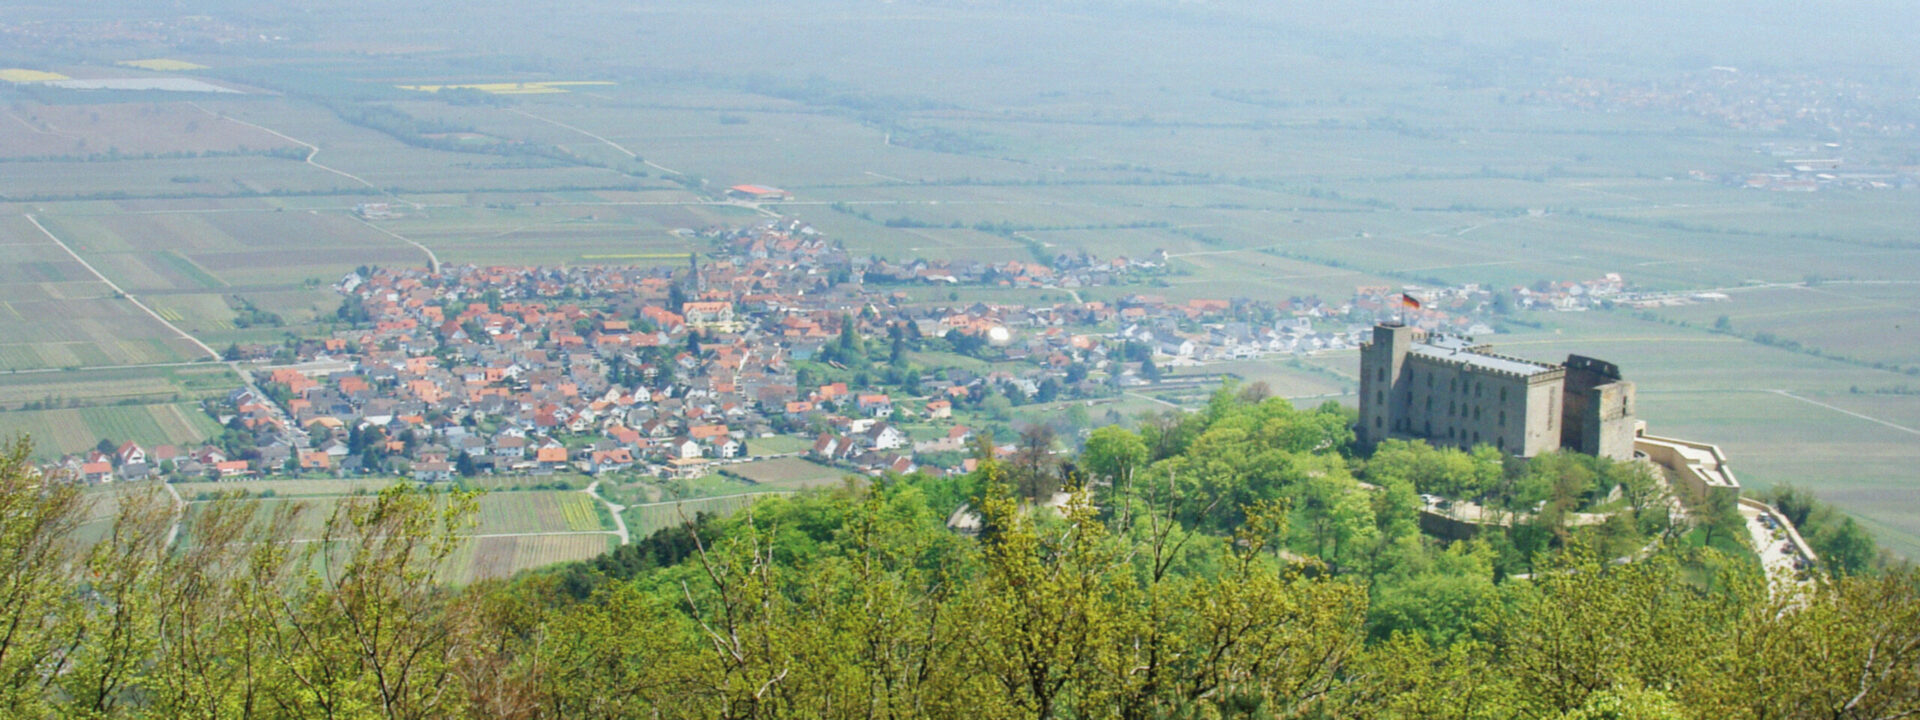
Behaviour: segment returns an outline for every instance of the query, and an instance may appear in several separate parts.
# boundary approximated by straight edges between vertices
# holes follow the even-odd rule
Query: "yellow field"
[[[122,61],[115,64],[123,66],[155,71],[185,71],[207,69],[204,65],[168,58],[155,58],[151,59],[145,59]]]
[[[612,81],[546,81],[548,82],[451,84],[445,85],[400,85],[399,88],[423,92],[437,92],[443,89],[470,89],[500,95],[523,95],[565,93],[567,86],[614,85]]]
[[[66,80],[71,78],[62,74],[44,71],[18,68],[5,68],[0,70],[0,80],[16,83],[31,83]]]

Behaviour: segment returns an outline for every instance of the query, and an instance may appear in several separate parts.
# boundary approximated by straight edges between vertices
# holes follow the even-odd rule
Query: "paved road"
[[[1770,585],[1778,585],[1783,582],[1795,584],[1804,583],[1795,564],[1798,555],[1785,540],[1774,540],[1773,531],[1762,519],[1764,511],[1743,503],[1737,507],[1744,520],[1750,535],[1751,545],[1761,561]],[[1785,522],[1781,518],[1775,517],[1775,522]]]

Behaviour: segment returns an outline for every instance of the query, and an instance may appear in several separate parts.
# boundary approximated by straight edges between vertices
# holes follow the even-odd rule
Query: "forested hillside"
[[[239,497],[212,502],[174,539],[174,504],[160,490],[121,496],[110,532],[79,488],[35,475],[21,445],[7,455],[0,492],[0,714],[9,717],[527,718],[822,717],[1898,718],[1920,712],[1920,577],[1909,568],[1841,567],[1808,585],[1767,587],[1759,568],[1706,512],[1675,521],[1661,483],[1636,467],[1557,455],[1526,462],[1396,443],[1365,459],[1351,457],[1349,417],[1335,406],[1301,411],[1278,399],[1222,391],[1202,412],[1094,431],[1080,457],[1063,461],[1036,442],[963,478],[904,476],[763,500],[731,518],[700,517],[590,562],[457,588],[437,578],[472,516],[471,496],[396,488],[340,505],[322,542],[290,542],[298,506],[282,504],[270,518]],[[1511,526],[1446,544],[1420,532],[1422,493],[1475,501]],[[1580,513],[1608,515],[1604,522],[1570,523]]]

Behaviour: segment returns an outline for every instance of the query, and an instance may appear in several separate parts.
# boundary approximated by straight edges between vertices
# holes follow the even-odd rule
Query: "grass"
[[[845,474],[840,470],[800,458],[785,457],[726,466],[722,472],[745,479],[760,487],[784,489],[804,489],[837,484]]]
[[[702,498],[628,507],[623,513],[632,535],[635,539],[646,537],[659,530],[693,520],[698,514],[705,513],[725,517],[747,507],[759,498],[780,492],[732,495],[719,497]]]
[[[757,456],[764,455],[804,452],[812,448],[812,442],[806,438],[783,435],[776,435],[772,437],[758,438],[749,438],[746,443],[749,449],[749,454]]]

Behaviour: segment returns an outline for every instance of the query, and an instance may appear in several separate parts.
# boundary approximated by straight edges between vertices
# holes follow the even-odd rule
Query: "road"
[[[1802,579],[1796,565],[1798,554],[1787,541],[1774,539],[1773,530],[1762,517],[1771,513],[1742,502],[1737,508],[1749,531],[1752,548],[1761,561],[1770,585],[1778,587],[1783,583],[1796,584],[1805,584],[1808,580]],[[1782,524],[1786,521],[1774,515],[1774,522]]]
[[[108,278],[45,227],[31,213],[22,216],[99,280],[113,290],[116,296],[126,299],[162,325],[199,348],[213,360],[220,360],[220,355],[210,347],[164,318],[141,301]]]
[[[524,111],[516,108],[511,112],[542,122],[547,123],[589,137],[605,144],[625,154],[629,157],[639,159],[644,164],[659,171],[673,175],[682,175],[679,171],[663,166],[639,156],[634,152],[607,138],[580,128]]]
[[[108,278],[45,227],[32,214],[24,214],[27,220],[116,294],[139,308],[156,321],[205,352],[211,361],[221,361],[221,355],[205,343],[170,322]],[[276,417],[287,429],[296,447],[307,448],[310,442],[305,431],[296,424],[288,413],[259,389],[251,372],[234,361],[226,361],[227,366],[242,379],[244,385],[271,408]]]
[[[1904,426],[1825,403],[1799,396],[1785,390],[1775,389],[1770,392],[1805,403],[1831,410],[1856,418],[1872,422],[1897,430],[1911,434],[1920,435],[1920,430]]]
[[[209,110],[195,103],[189,102],[189,105],[217,118],[259,130],[304,147],[309,150],[304,162],[317,168],[355,181],[378,193],[392,198],[396,201],[419,207],[356,175],[316,162],[314,158],[322,151],[317,145],[295,138],[267,127],[235,118]]]
[[[604,505],[611,513],[616,525],[616,533],[622,545],[630,544],[631,539],[628,528],[621,513],[626,507],[611,502],[596,492],[601,481],[595,479],[584,491],[590,497]]]
[[[422,244],[387,229],[374,224],[356,216],[357,220],[371,228],[408,244],[420,250],[427,256],[430,272],[437,274],[440,270],[440,263],[435,252]]]

